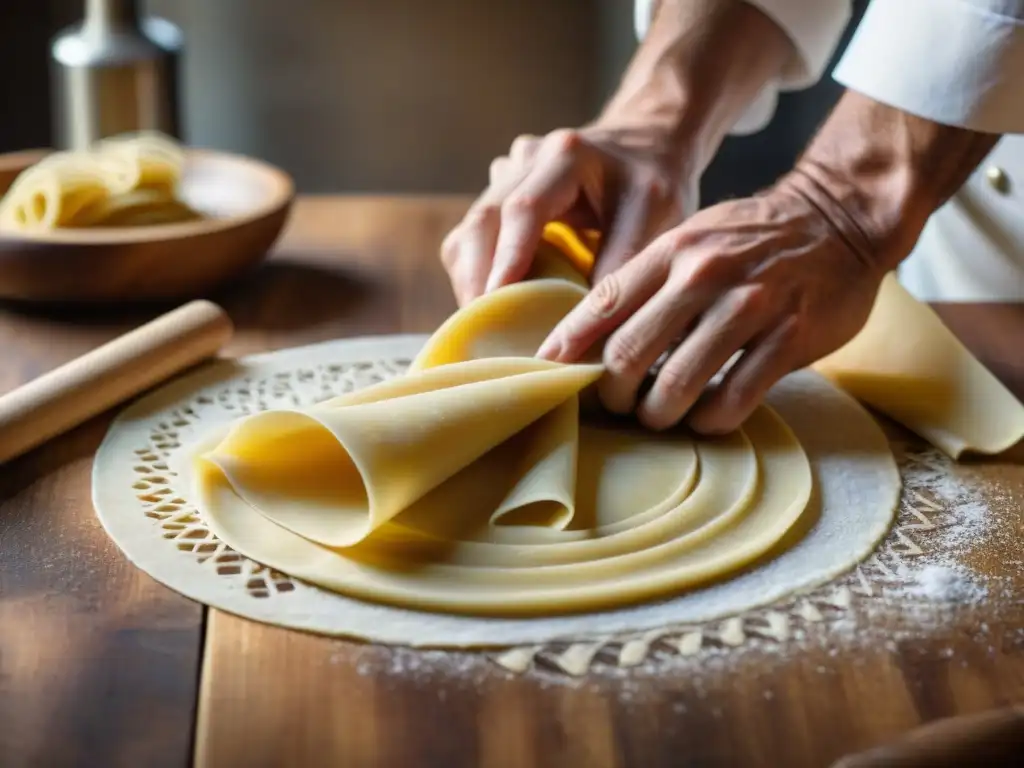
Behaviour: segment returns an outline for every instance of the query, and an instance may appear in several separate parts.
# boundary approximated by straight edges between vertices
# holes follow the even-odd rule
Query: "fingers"
[[[487,292],[522,279],[528,272],[535,252],[540,242],[544,226],[550,221],[559,218],[570,209],[579,197],[581,185],[578,172],[582,157],[583,144],[575,131],[556,131],[545,138],[537,150],[530,169],[513,190],[506,195],[501,207],[501,225],[491,272],[486,285]]]
[[[596,263],[592,279],[596,283],[615,271],[638,254],[650,236],[649,227],[654,200],[640,188],[635,186],[628,189],[621,197],[616,215]]]
[[[599,394],[605,407],[614,413],[629,413],[635,408],[639,389],[652,367],[671,345],[685,333],[703,308],[697,296],[681,287],[678,281],[669,278],[656,294],[613,333],[606,343],[603,356],[606,372],[599,385]]]
[[[694,430],[706,434],[723,434],[738,428],[761,402],[772,385],[802,365],[799,337],[800,319],[795,315],[790,315],[750,347],[707,396],[694,407],[687,420]]]
[[[489,186],[473,204],[461,223],[449,233],[441,247],[441,259],[448,273],[459,306],[464,306],[484,292],[488,275],[491,271],[501,223],[501,202],[523,180],[527,169],[522,163],[528,159],[533,151],[527,137],[521,137],[514,143],[510,156],[494,159],[489,170]]]
[[[489,168],[489,187],[500,186],[507,184],[515,169],[515,162],[509,157],[502,156],[493,160]]]
[[[500,227],[500,209],[493,200],[500,191],[500,187],[490,187],[472,207],[463,220],[446,238],[441,248],[441,257],[448,273],[457,302],[461,307],[483,293]]]
[[[513,143],[507,157],[498,157],[489,168],[489,187],[473,205],[463,221],[448,236],[442,246],[442,260],[448,272],[459,305],[463,306],[485,292],[522,279],[528,273],[545,225],[570,211],[580,194],[577,170],[582,143],[576,131],[556,131],[542,139],[527,135],[518,137]]]
[[[665,281],[668,273],[667,260],[658,258],[637,258],[603,279],[573,308],[551,332],[536,354],[542,358],[560,362],[576,362],[598,341],[607,336],[654,295]]]
[[[769,304],[767,291],[757,285],[747,285],[732,290],[718,299],[712,307],[701,319],[696,328],[667,359],[660,369],[653,385],[637,408],[637,415],[642,424],[652,429],[665,429],[674,425],[693,407],[710,381],[738,351],[766,327],[772,318],[773,310]]]
[[[541,140],[535,135],[524,134],[517,137],[513,142],[510,149],[509,157],[513,164],[519,167],[524,167],[532,163],[536,155]]]
[[[637,393],[649,370],[676,339],[682,335],[700,310],[693,296],[677,290],[671,279],[664,283],[664,277],[661,286],[651,298],[610,337],[604,349],[603,356],[607,372],[599,384],[599,395],[606,408],[612,412],[625,414],[633,410],[637,399]],[[598,284],[636,257],[650,237],[651,212],[655,204],[648,189],[636,186],[628,191],[621,201],[618,213],[595,268],[594,277]],[[668,255],[654,255],[666,248],[662,241],[654,245],[648,258],[667,262]]]

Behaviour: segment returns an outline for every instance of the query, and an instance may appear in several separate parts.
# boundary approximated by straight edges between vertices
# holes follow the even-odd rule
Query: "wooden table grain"
[[[556,686],[541,676],[512,677],[484,664],[469,678],[456,665],[417,663],[416,655],[277,629],[204,608],[157,584],[132,566],[102,532],[90,505],[90,460],[110,420],[107,414],[0,469],[0,766],[176,766],[428,766],[489,768],[713,765],[824,766],[844,753],[878,744],[934,718],[1024,701],[1024,610],[1013,606],[989,618],[985,642],[955,623],[933,640],[881,645],[838,657],[826,649],[744,662],[696,681],[679,673],[633,681],[628,674]],[[229,310],[238,330],[227,354],[245,354],[347,336],[433,330],[455,307],[436,257],[439,242],[469,204],[464,198],[322,198],[302,198],[272,260],[238,284],[211,297]],[[5,391],[167,309],[159,307],[59,312],[0,306],[0,392]],[[1014,389],[1024,394],[1024,306],[941,306],[942,317]],[[1005,456],[983,469],[1010,489],[1011,514],[1019,514],[1024,494],[1024,469]]]

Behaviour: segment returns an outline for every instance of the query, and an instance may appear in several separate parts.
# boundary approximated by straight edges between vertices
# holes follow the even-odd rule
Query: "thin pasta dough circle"
[[[250,416],[208,435],[190,450],[181,467],[205,522],[217,536],[239,552],[284,573],[351,597],[418,609],[483,616],[552,615],[617,608],[666,597],[728,576],[769,552],[796,525],[811,499],[813,480],[809,459],[789,427],[769,406],[761,406],[739,431],[718,440],[696,440],[682,431],[659,436],[630,433],[618,425],[596,425],[580,419],[581,401],[603,370],[599,364],[560,365],[529,357],[549,330],[585,294],[585,283],[553,253],[542,253],[528,281],[488,294],[451,317],[429,340],[405,376],[303,409],[270,411]],[[630,486],[639,503],[630,507]]]

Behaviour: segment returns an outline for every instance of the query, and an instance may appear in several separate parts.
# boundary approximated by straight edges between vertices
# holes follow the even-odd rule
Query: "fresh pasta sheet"
[[[606,418],[588,408],[588,393],[604,371],[599,361],[568,365],[539,360],[533,356],[546,334],[585,294],[588,245],[563,228],[550,226],[529,279],[488,294],[456,313],[432,335],[405,375],[303,409],[263,411],[215,430],[190,449],[183,470],[201,515],[215,534],[236,550],[279,571],[352,597],[415,608],[474,615],[551,615],[617,607],[667,596],[728,576],[769,552],[801,518],[811,496],[813,477],[806,453],[783,419],[763,405],[738,432],[720,439],[697,439],[683,428],[655,435],[628,420]]]

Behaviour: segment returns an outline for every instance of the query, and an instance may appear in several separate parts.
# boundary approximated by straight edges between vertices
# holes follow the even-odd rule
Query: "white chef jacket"
[[[898,269],[901,282],[919,299],[927,301],[1024,301],[1024,0],[873,0],[832,75],[843,86],[913,114],[945,124],[1005,135],[961,189],[931,217],[911,254]],[[819,81],[851,16],[851,0],[747,0],[779,24],[795,46],[793,57],[776,80],[769,82],[731,131],[738,136],[763,130],[774,114],[779,91],[803,89]],[[636,34],[642,38],[648,28],[654,0],[635,0]]]

